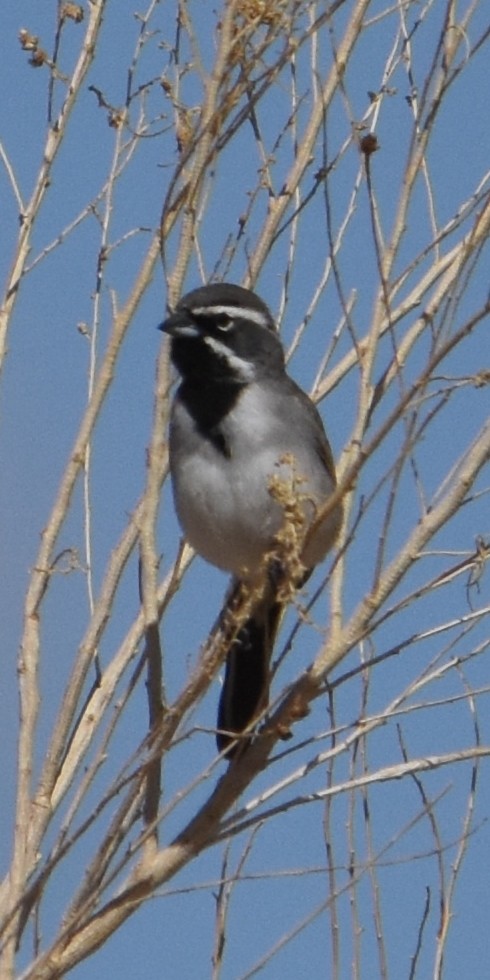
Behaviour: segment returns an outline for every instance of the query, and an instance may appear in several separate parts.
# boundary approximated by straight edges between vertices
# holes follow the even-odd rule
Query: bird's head
[[[172,360],[184,380],[202,382],[211,380],[243,385],[266,375],[281,373],[284,369],[284,352],[271,314],[265,303],[253,292],[235,284],[217,283],[195,289],[182,297],[174,310],[160,326],[161,330],[168,334],[172,341]]]

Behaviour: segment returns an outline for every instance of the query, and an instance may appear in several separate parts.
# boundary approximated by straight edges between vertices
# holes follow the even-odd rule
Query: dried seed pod
[[[367,157],[371,155],[380,149],[380,145],[377,138],[376,134],[371,132],[362,137],[360,144],[360,148],[362,153]]]
[[[60,17],[62,19],[71,19],[77,23],[80,23],[84,18],[84,11],[81,5],[71,2],[67,2],[62,5]]]
[[[23,28],[19,31],[18,37],[22,48],[27,51],[36,51],[38,44],[39,40],[38,36],[32,35],[27,29]]]

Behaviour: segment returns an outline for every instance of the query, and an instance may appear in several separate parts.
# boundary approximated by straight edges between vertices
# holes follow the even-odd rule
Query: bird
[[[184,295],[159,328],[170,337],[170,358],[181,380],[171,406],[169,430],[169,462],[176,513],[187,541],[204,560],[232,575],[232,582],[220,621],[235,608],[245,588],[252,597],[249,615],[238,627],[229,644],[217,718],[217,748],[231,761],[248,742],[253,724],[268,704],[271,652],[285,606],[284,578],[289,572],[279,543],[293,486],[293,527],[299,528],[302,550],[293,585],[299,588],[336,542],[342,520],[342,502],[325,507],[337,487],[333,456],[318,409],[286,371],[285,354],[273,316],[266,304],[254,291],[233,283],[216,282],[196,288]]]

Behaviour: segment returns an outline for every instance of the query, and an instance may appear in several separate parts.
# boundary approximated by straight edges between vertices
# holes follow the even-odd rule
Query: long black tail
[[[268,702],[270,658],[284,605],[270,598],[261,601],[250,617],[240,629],[230,647],[227,657],[224,683],[219,702],[217,726],[217,750],[222,751],[233,742],[234,736],[242,733],[260,713]],[[235,746],[226,754],[231,759],[241,746],[238,741]]]

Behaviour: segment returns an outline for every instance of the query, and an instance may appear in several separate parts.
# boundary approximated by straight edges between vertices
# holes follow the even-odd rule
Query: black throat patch
[[[223,421],[237,402],[245,386],[243,384],[229,383],[214,384],[209,386],[195,385],[184,381],[179,388],[178,397],[187,409],[201,435],[205,438],[226,458],[231,458],[231,450],[223,430]]]

